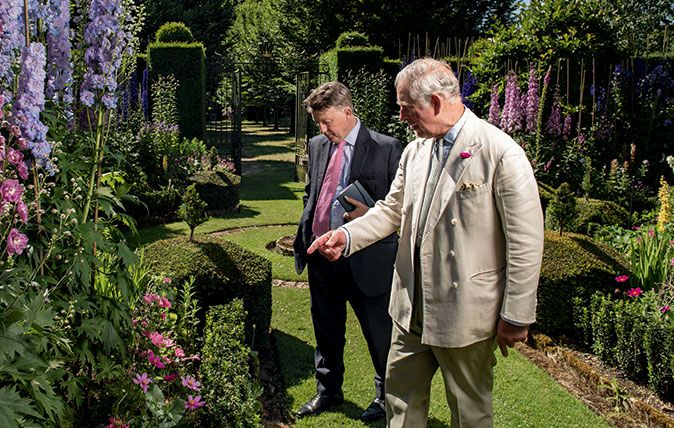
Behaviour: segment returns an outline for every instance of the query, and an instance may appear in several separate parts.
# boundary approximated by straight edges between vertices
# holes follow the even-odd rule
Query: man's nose
[[[327,126],[323,124],[319,124],[319,127],[320,133],[325,134],[327,130]]]

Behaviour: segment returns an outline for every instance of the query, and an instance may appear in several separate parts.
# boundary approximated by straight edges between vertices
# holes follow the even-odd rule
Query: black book
[[[351,184],[344,189],[342,191],[337,197],[337,199],[347,212],[349,212],[355,209],[355,205],[349,203],[345,198],[346,195],[351,198],[359,201],[369,207],[373,207],[375,204],[375,202],[370,196],[360,183],[356,180]]]

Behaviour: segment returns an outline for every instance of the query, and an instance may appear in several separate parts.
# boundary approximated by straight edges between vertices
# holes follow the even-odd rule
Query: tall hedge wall
[[[148,45],[148,63],[150,71],[150,82],[155,82],[159,76],[172,74],[179,82],[176,96],[179,115],[179,125],[182,136],[188,138],[197,138],[203,140],[205,133],[205,49],[201,43],[173,43],[155,42]]]

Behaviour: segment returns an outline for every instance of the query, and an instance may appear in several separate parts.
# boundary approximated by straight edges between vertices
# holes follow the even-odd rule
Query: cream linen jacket
[[[417,233],[424,233],[420,249],[423,296],[423,325],[422,344],[443,347],[461,347],[495,336],[499,317],[517,324],[528,325],[535,321],[536,295],[543,250],[543,216],[533,171],[522,148],[507,135],[466,109],[467,119],[457,137],[440,177],[423,232],[416,229],[431,158],[432,139],[416,139],[405,148],[397,173],[388,195],[364,216],[344,226],[350,237],[349,254],[357,251],[398,230],[400,234],[389,311],[394,321],[409,331],[414,291],[414,250]]]

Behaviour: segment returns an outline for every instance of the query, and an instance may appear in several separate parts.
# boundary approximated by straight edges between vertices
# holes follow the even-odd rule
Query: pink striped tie
[[[314,235],[318,237],[327,232],[331,229],[330,224],[331,210],[337,188],[340,180],[343,163],[343,156],[345,141],[341,141],[338,145],[328,164],[315,210],[312,228]]]

